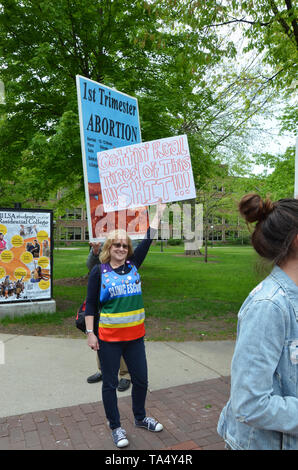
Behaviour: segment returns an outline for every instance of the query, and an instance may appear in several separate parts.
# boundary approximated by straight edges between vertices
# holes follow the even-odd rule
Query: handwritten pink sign
[[[160,198],[164,203],[196,198],[196,196],[187,136],[182,135],[174,137],[151,141],[109,150],[97,153],[99,171],[104,208],[108,212],[157,204]]]

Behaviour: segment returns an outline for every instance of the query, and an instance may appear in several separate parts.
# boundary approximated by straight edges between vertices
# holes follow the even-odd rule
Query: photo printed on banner
[[[0,209],[0,303],[51,299],[52,285],[52,211],[39,211],[8,209]]]

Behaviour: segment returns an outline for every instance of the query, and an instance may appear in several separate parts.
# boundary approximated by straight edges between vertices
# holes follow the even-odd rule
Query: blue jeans
[[[140,338],[136,340],[119,342],[106,342],[99,339],[99,349],[98,353],[100,362],[103,379],[102,388],[102,398],[105,411],[111,429],[115,429],[121,426],[120,421],[120,417],[117,402],[118,375],[120,364],[120,358],[123,356],[130,374],[132,383],[132,408],[134,416],[136,420],[142,420],[146,417],[145,406],[148,384],[148,379],[146,355],[145,351],[144,338]]]

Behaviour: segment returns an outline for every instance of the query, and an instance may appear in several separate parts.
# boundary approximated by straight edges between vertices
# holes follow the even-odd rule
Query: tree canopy
[[[47,199],[51,191],[63,188],[69,189],[72,198],[82,198],[83,184],[75,81],[75,75],[79,74],[138,97],[143,140],[150,140],[175,134],[183,129],[187,115],[201,113],[210,99],[211,93],[204,82],[205,69],[217,63],[221,57],[232,53],[232,46],[222,47],[215,33],[201,34],[200,23],[207,21],[206,15],[196,19],[196,30],[189,24],[194,22],[189,14],[180,14],[173,1],[160,2],[95,0],[78,2],[66,0],[36,2],[28,0],[4,0],[0,13],[0,47],[1,51],[0,74],[6,88],[6,101],[1,107],[0,136],[0,169],[2,177],[2,201],[12,202],[16,197],[23,202],[30,197],[38,200]],[[191,145],[196,146],[200,157],[194,164],[204,173],[209,157],[202,146],[193,138]],[[14,184],[13,196],[8,181]],[[194,87],[198,87],[199,93],[193,94]],[[173,9],[167,9],[173,3]]]
[[[272,155],[267,153],[257,156],[257,161],[267,167],[270,171],[268,175],[263,179],[262,192],[265,193],[273,199],[271,200],[277,200],[283,198],[292,198],[294,195],[294,186],[295,164],[295,149],[292,147],[288,147],[284,154]]]
[[[230,70],[236,55],[236,47],[228,35],[223,36],[218,25],[239,22],[248,24],[249,48],[269,49],[264,59],[276,69],[274,83],[282,89],[282,80],[286,80],[289,90],[293,84],[293,69],[297,50],[295,12],[289,0],[274,0],[227,2],[208,0],[194,2],[190,0],[87,0],[77,2],[73,0],[42,1],[24,0],[3,0],[0,7],[0,78],[5,84],[5,102],[0,104],[0,142],[1,206],[8,206],[16,202],[22,202],[47,200],[52,192],[63,189],[63,208],[83,200],[84,194],[75,76],[79,74],[134,96],[138,98],[143,141],[184,133],[188,135],[194,172],[199,185],[210,175],[213,161],[219,161],[223,155],[239,154],[239,161],[245,164],[240,148],[245,136],[245,126],[252,115],[260,111],[263,103],[272,98],[271,91],[267,95],[261,80],[273,84],[273,79]],[[274,5],[281,10],[277,15]]]

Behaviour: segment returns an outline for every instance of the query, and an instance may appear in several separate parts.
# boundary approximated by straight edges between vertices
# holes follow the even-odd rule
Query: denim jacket
[[[229,400],[220,414],[217,430],[230,448],[237,450],[298,450],[298,287],[280,267],[275,266],[270,275],[251,292],[243,304],[238,315],[237,338],[231,366],[231,392]]]

